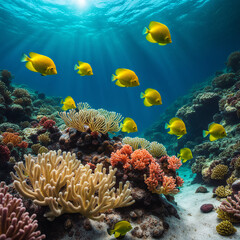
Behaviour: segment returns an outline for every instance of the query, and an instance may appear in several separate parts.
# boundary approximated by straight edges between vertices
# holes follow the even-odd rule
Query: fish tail
[[[79,66],[76,64],[75,63],[74,70],[77,70]]]
[[[209,133],[209,131],[205,130],[203,130],[203,137],[206,137]]]
[[[117,78],[117,76],[113,74],[112,75],[112,79],[110,80],[115,81]]]
[[[165,129],[171,128],[170,127],[170,126],[167,122],[165,125]]]
[[[145,26],[142,32],[143,35],[147,34],[148,32],[149,34],[149,31]]]
[[[112,230],[109,228],[108,227],[107,231],[109,235],[112,235],[114,232],[114,230]]]
[[[122,130],[123,125],[124,124],[120,123],[120,127]]]
[[[31,61],[30,60],[30,58],[25,54],[23,54],[21,58],[21,62]]]
[[[180,156],[179,152],[177,155],[177,156],[179,159],[182,159],[178,157],[180,157]]]
[[[144,98],[145,96],[143,92],[140,93],[140,98]]]
[[[63,102],[63,98],[60,103],[61,104],[65,104]]]

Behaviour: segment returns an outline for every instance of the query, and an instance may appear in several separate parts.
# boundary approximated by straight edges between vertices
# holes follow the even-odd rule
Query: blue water
[[[240,49],[240,0],[234,0],[130,0],[106,1],[94,0],[89,1],[79,0],[40,0],[36,1],[16,0],[0,0],[0,69],[9,69],[15,76],[13,83],[24,84],[48,95],[65,97],[70,95],[78,102],[86,101],[94,108],[103,108],[121,113],[125,117],[131,117],[136,121],[140,133],[157,119],[162,112],[179,96],[184,95],[194,84],[204,81],[216,71],[224,68],[224,63],[231,52]],[[29,71],[20,60],[22,53],[36,52],[48,56],[54,60],[58,71],[58,75],[42,77],[40,74]],[[143,28],[148,26],[150,21],[157,21],[166,24],[171,31],[172,43],[165,46],[149,43],[142,34]],[[111,76],[117,68],[127,68],[135,71],[139,78],[140,86],[132,88],[120,88],[111,81]],[[147,88],[156,88],[162,96],[163,105],[148,108],[144,106],[139,93]],[[74,65],[78,60],[90,63],[93,69],[94,75],[82,77],[73,70]]]

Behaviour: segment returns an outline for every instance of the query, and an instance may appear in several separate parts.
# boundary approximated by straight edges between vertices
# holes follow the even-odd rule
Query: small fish
[[[169,121],[169,124],[166,123],[165,125],[165,129],[171,128],[169,129],[171,130],[167,133],[169,134],[178,136],[177,140],[178,139],[179,139],[188,132],[186,132],[186,127],[184,122],[180,119],[176,117],[175,117],[173,118]]]
[[[141,98],[145,98],[144,101],[144,105],[148,107],[155,105],[162,105],[162,101],[160,93],[157,90],[149,88],[145,90],[145,93],[142,92],[140,95]]]
[[[114,235],[114,237],[120,239],[122,238],[127,234],[125,233],[129,232],[132,228],[131,224],[127,221],[120,221],[115,224],[113,229],[108,229],[107,231],[109,235],[115,234]]]
[[[27,69],[31,70],[29,71],[37,72],[41,73],[42,76],[50,75],[54,75],[57,74],[56,66],[55,65],[53,61],[53,60],[48,57],[37,53],[31,52],[29,54],[30,57],[29,57],[25,54],[24,53],[21,59],[21,62],[25,62],[27,61],[26,65],[25,65]]]
[[[180,148],[180,153],[176,156],[180,158],[179,159],[183,160],[182,162],[184,163],[189,160],[193,158],[193,156],[191,150],[188,148],[182,148],[181,150]]]
[[[115,84],[120,87],[133,87],[141,85],[139,83],[139,82],[138,78],[134,71],[127,69],[122,68],[118,68],[115,73],[117,75],[112,74],[112,81],[116,81]]]
[[[66,111],[70,109],[75,109],[76,107],[75,101],[74,101],[72,97],[68,96],[68,98],[67,96],[63,102],[63,98],[61,101],[61,104],[63,104],[62,109],[62,110]]]
[[[143,31],[143,34],[147,34],[146,39],[150,42],[154,43],[158,43],[160,45],[165,45],[171,43],[172,43],[170,32],[167,26],[161,23],[153,21],[151,21],[149,25],[149,29],[148,29],[145,27]]]
[[[227,134],[224,128],[221,124],[214,123],[210,123],[208,127],[208,131],[204,130],[203,131],[203,137],[205,137],[209,134],[210,135],[209,139],[211,140],[209,141],[213,141],[226,137],[227,135]]]
[[[76,72],[82,76],[86,76],[93,75],[93,72],[91,67],[90,64],[84,62],[78,61],[79,66],[76,64],[75,63],[74,70],[78,70],[80,71]]]
[[[138,131],[137,126],[134,120],[128,117],[124,119],[123,124],[121,122],[120,127],[122,132],[126,132],[128,133],[132,132],[136,132]]]

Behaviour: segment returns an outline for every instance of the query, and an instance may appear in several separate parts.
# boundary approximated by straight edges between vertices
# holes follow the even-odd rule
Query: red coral
[[[23,141],[17,145],[19,148],[26,148],[24,149],[28,148],[28,143],[24,141]]]
[[[179,169],[182,164],[180,159],[175,156],[171,156],[173,157],[168,157],[168,162],[169,166],[168,164],[168,169],[170,169],[174,170]]]
[[[40,125],[42,125],[44,128],[48,129],[53,127],[53,126],[57,123],[53,120],[50,119],[45,121],[41,124],[41,122]]]
[[[176,179],[176,183],[178,187],[181,187],[183,185],[184,181],[181,177],[177,176]]]
[[[40,125],[43,126],[44,122],[48,120],[49,119],[45,116],[43,116],[39,122]]]
[[[0,156],[1,162],[5,162],[9,161],[10,157],[10,151],[7,146],[1,145],[0,146]]]
[[[133,169],[141,170],[145,169],[151,162],[155,161],[151,154],[145,149],[137,149],[139,150],[135,150],[131,155],[130,164],[135,168]]]
[[[3,138],[2,142],[6,145],[7,143],[11,143],[15,146],[16,146],[20,143],[22,142],[22,138],[19,135],[19,133],[15,133],[5,132],[2,134]]]

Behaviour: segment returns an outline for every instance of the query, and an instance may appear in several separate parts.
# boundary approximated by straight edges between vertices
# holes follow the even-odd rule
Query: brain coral
[[[215,191],[215,193],[218,197],[223,198],[228,196],[232,194],[232,191],[229,186],[224,186],[226,187],[222,186],[219,186]]]
[[[218,180],[219,180],[223,179],[228,172],[228,166],[221,164],[218,165],[212,169],[211,179]]]
[[[224,236],[228,236],[234,234],[237,230],[233,227],[232,223],[226,220],[224,221],[223,221],[216,226],[216,229],[219,234]]]

